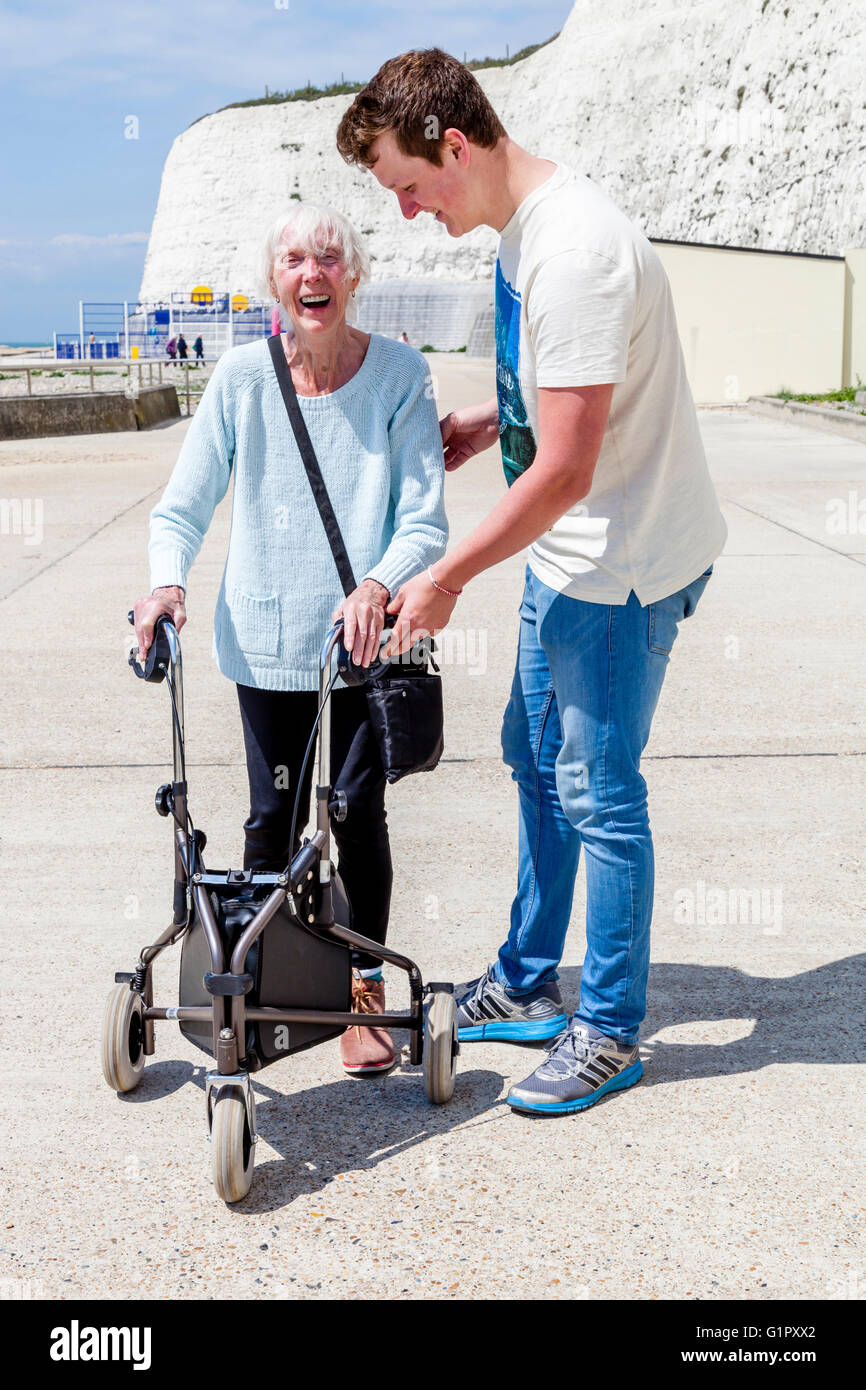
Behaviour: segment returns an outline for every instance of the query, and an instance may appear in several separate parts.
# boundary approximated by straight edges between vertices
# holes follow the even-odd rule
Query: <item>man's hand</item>
[[[425,571],[406,582],[388,606],[388,612],[399,615],[382,655],[391,658],[407,650],[423,637],[437,633],[445,627],[452,616],[457,599],[441,592],[431,582]]]
[[[134,603],[134,625],[139,648],[139,663],[144,664],[154,636],[154,629],[157,618],[164,613],[170,616],[175,627],[179,631],[186,622],[185,591],[178,586],[168,586],[155,589],[152,594],[139,599]]]
[[[354,662],[367,667],[374,657],[378,657],[379,643],[385,620],[385,605],[389,599],[389,591],[377,581],[368,578],[363,581],[332,614],[332,622],[342,615],[344,622],[343,641],[346,649],[350,651]]]
[[[482,404],[450,413],[440,421],[446,471],[454,471],[468,459],[492,446],[499,439],[498,408],[496,397]]]

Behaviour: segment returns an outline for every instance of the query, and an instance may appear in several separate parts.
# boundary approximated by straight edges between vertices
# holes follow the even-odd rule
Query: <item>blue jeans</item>
[[[519,792],[519,845],[518,890],[512,906],[509,937],[499,953],[495,972],[510,993],[524,994],[557,976],[570,917],[581,844],[586,856],[586,948],[579,1006],[575,1018],[624,1043],[634,1044],[645,1013],[654,884],[654,862],[645,783],[639,766],[680,622],[694,612],[713,567],[677,593],[642,608],[633,590],[624,606],[574,600],[547,587],[527,568],[515,675],[502,729],[503,754]]]

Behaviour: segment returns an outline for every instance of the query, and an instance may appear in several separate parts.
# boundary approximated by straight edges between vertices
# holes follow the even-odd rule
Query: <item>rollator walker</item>
[[[144,667],[133,645],[128,661],[137,676],[151,683],[166,682],[172,705],[173,781],[157,788],[156,812],[173,820],[174,888],[172,922],[155,942],[141,950],[134,971],[116,973],[103,1021],[102,1062],[105,1080],[116,1092],[131,1092],[141,1080],[146,1058],[155,1052],[154,1025],[159,1020],[175,1020],[186,1038],[216,1061],[204,1080],[214,1188],[225,1202],[234,1203],[248,1194],[252,1182],[257,1135],[252,1074],[276,1061],[335,1037],[350,1026],[409,1030],[409,1062],[422,1065],[427,1096],[433,1104],[445,1104],[453,1095],[458,1051],[456,1009],[451,984],[423,982],[419,967],[407,957],[352,930],[349,902],[330,857],[330,817],[340,822],[346,815],[346,795],[330,783],[330,696],[340,671],[352,662],[341,641],[342,619],[327,634],[320,650],[318,712],[305,753],[304,769],[318,737],[316,828],[282,872],[207,869],[203,858],[207,836],[193,825],[189,812],[185,759],[181,647],[178,632],[167,615],[160,615]],[[407,973],[410,993],[409,1014],[351,1012],[352,949],[360,950]],[[181,942],[179,1003],[168,1007],[154,1004],[152,968],[159,953]],[[291,845],[298,813],[299,792],[295,799]]]

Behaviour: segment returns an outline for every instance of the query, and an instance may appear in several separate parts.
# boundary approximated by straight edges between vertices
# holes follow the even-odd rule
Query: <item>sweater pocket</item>
[[[235,645],[243,655],[277,657],[279,653],[280,637],[280,600],[277,594],[261,597],[250,595],[236,588],[228,597],[228,617]]]

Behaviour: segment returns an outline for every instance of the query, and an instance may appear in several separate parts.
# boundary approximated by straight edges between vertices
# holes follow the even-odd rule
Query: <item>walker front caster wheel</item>
[[[116,1092],[129,1092],[138,1085],[145,1065],[143,1004],[141,996],[130,989],[127,984],[117,984],[107,999],[103,1020],[102,1041],[102,1070],[107,1084]]]
[[[435,992],[425,1023],[423,1062],[426,1093],[431,1102],[438,1105],[449,1101],[454,1093],[457,1054],[458,1050],[456,1003],[452,994],[444,992]]]
[[[243,1094],[236,1088],[225,1088],[216,1095],[213,1105],[211,1135],[212,1178],[217,1195],[228,1204],[237,1202],[249,1192],[252,1183],[254,1163],[254,1145],[251,1137],[246,1104]]]

